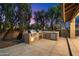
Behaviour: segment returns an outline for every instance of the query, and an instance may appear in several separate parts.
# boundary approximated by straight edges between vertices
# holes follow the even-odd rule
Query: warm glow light
[[[34,41],[34,39],[35,38],[31,37],[31,41]]]

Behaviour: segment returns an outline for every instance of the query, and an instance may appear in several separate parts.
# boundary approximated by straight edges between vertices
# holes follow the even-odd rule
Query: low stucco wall
[[[0,32],[0,41],[2,39],[6,32],[7,31],[3,32]]]
[[[12,40],[16,40],[20,32],[21,31],[8,31],[10,32],[6,35],[5,39],[2,39],[8,41]]]

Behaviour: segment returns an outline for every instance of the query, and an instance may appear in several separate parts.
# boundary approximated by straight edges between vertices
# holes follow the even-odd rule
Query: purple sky
[[[32,9],[32,13],[35,11],[42,10],[42,9],[46,11],[48,8],[58,5],[60,3],[32,3],[32,7],[31,5]]]
[[[32,6],[32,16],[34,16],[33,12],[36,11],[41,10],[45,10],[45,12],[48,8],[58,5],[57,3],[32,3],[31,8]],[[35,22],[33,18],[31,18],[30,23],[30,24],[34,24]]]
[[[35,11],[38,11],[38,10],[45,10],[46,11],[48,8],[56,6],[56,5],[59,5],[59,3],[32,3],[31,7],[32,7],[32,13]],[[76,18],[76,24],[78,24],[79,23],[79,17]],[[67,27],[69,27],[69,24],[70,22],[67,22]],[[33,14],[32,14],[33,15]]]

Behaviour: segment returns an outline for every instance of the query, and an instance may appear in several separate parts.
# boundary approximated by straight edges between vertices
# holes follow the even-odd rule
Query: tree
[[[61,17],[62,11],[59,4],[58,6],[57,6],[53,7],[52,7],[48,9],[48,14],[51,19],[51,27],[53,31],[56,26],[53,26],[59,22]]]
[[[29,29],[29,22],[31,15],[31,11],[32,13],[31,8],[31,4],[26,4],[22,3],[21,5],[20,3],[20,14],[19,15],[20,19],[20,23],[21,27],[28,29]]]
[[[45,26],[46,16],[46,12],[43,10],[35,12],[34,11],[35,19],[36,20],[38,27],[37,25],[37,29],[39,27],[40,30],[45,30]]]
[[[16,5],[17,4],[7,3],[9,4],[6,3],[2,5],[5,7],[3,7],[4,11],[4,13],[6,17],[5,27],[9,28],[3,38],[4,40],[7,34],[8,34],[10,30],[13,30],[14,24],[18,22],[18,21],[15,22],[16,18],[17,19],[17,17],[20,22],[19,27],[20,25],[21,34],[23,30],[24,29],[28,26],[25,26],[30,24],[27,22],[29,19],[31,15],[31,9],[30,4],[26,4],[22,3],[23,4],[18,4],[19,10],[20,11],[16,12],[14,12],[14,8]],[[16,13],[16,15],[14,14]]]
[[[7,25],[9,25],[10,29],[13,29],[13,15],[12,8],[12,4],[9,4],[5,3],[4,6],[4,12],[6,17]]]
[[[42,26],[40,25],[42,25],[41,21],[42,23],[41,15],[40,11],[36,11],[34,12],[36,24],[37,25],[36,28],[40,30],[41,30]]]
[[[5,17],[3,8],[3,4],[1,2],[0,7],[0,31],[3,31],[4,29],[4,27],[5,23],[4,25],[5,19]]]

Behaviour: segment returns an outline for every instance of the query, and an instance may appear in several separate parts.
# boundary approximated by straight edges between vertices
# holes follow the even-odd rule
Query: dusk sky
[[[57,5],[59,5],[59,3],[32,3],[31,8],[32,6],[32,12],[40,10],[42,10],[42,9],[46,11],[48,8],[53,7]],[[76,21],[79,22],[79,16]]]
[[[60,3],[32,3],[31,8],[32,6],[32,12],[40,10],[42,10],[42,9],[46,11],[48,8],[58,5]]]
[[[33,16],[33,12],[36,11],[41,10],[45,10],[45,12],[48,8],[53,7],[57,5],[59,5],[59,3],[32,3],[31,8],[32,6],[32,14]],[[76,22],[77,23],[79,23],[79,17],[77,18],[75,19],[77,19]],[[69,28],[69,22],[67,22],[68,26]]]
[[[53,7],[59,4],[60,3],[32,3],[31,7],[32,9],[32,17],[34,16],[33,12],[36,11],[41,10],[45,10],[45,11],[49,9],[47,8]],[[31,20],[30,25],[35,23],[34,19],[32,18],[31,18],[30,22]]]

